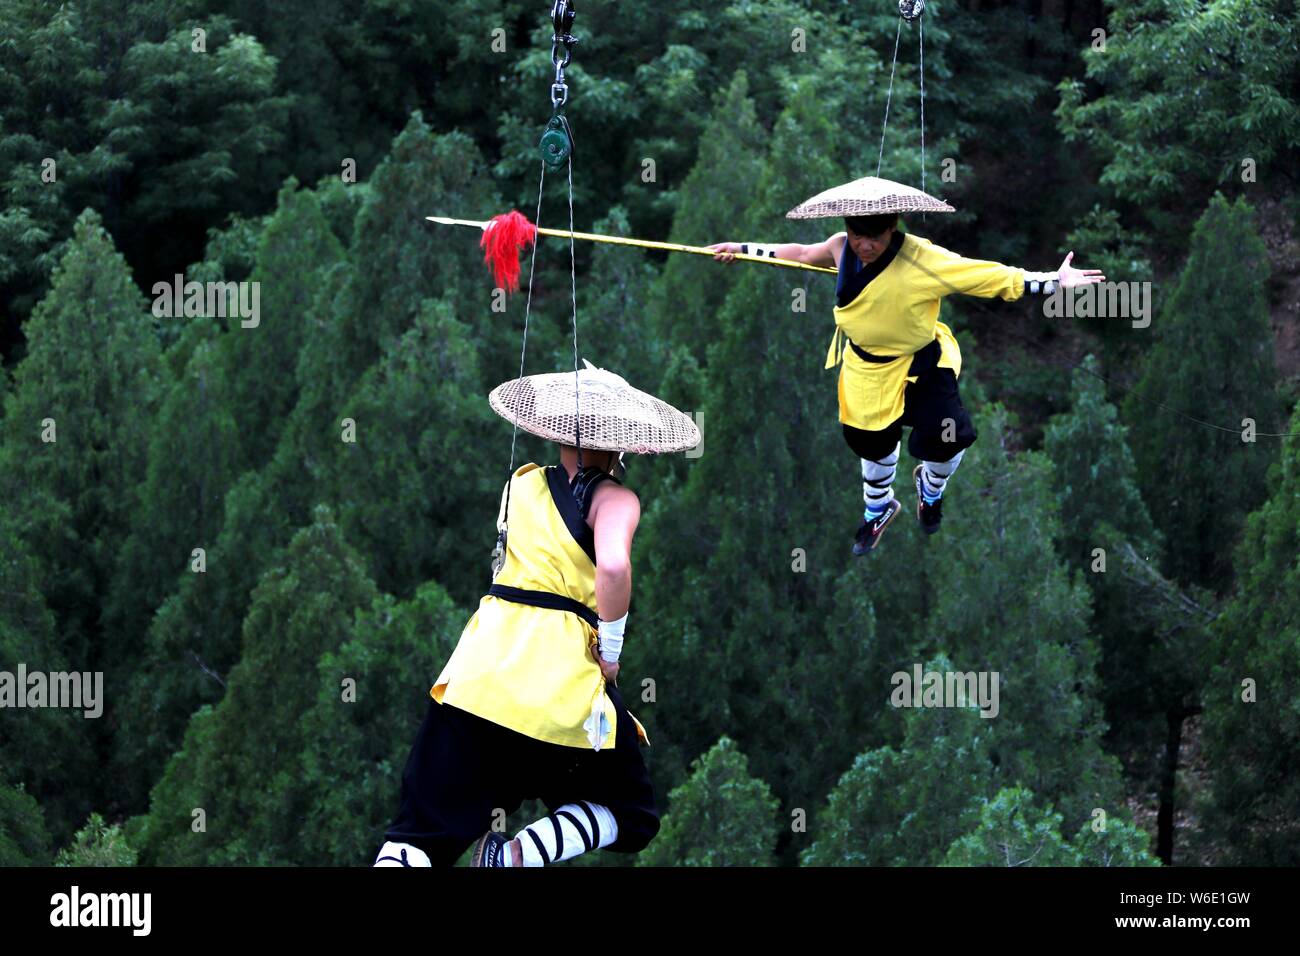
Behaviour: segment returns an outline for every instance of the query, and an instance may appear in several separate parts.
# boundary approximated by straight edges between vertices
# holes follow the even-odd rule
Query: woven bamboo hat
[[[787,212],[786,218],[807,219],[873,215],[885,213],[926,212],[955,212],[954,208],[947,203],[912,187],[877,177],[865,177],[819,193]]]
[[[577,372],[581,394],[575,394],[575,372],[537,374],[512,380],[495,387],[488,397],[493,410],[525,431],[562,444],[576,446],[580,436],[582,448],[644,454],[657,454],[690,449],[700,444],[701,435],[693,420],[665,402],[634,388],[616,374],[594,366],[584,358],[586,368]],[[575,434],[575,414],[581,409],[581,436]]]

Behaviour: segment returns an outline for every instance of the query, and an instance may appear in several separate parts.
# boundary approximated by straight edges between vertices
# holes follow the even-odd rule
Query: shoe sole
[[[861,557],[873,552],[879,544],[884,532],[901,511],[901,503],[897,502],[897,499],[891,499],[891,507],[890,512],[884,523],[877,534],[870,548],[865,549],[861,551],[854,550],[854,556]]]
[[[490,833],[480,838],[474,845],[469,865],[471,867],[482,867],[483,851],[490,838]]]
[[[924,533],[928,535],[932,535],[938,532],[940,526],[927,527],[924,522],[922,516],[923,494],[920,474],[923,464],[918,464],[914,469],[913,475],[914,481],[917,492],[917,498],[916,515]]]

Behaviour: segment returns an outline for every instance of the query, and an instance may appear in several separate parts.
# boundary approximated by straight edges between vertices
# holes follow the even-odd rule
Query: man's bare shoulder
[[[840,232],[832,235],[820,242],[805,247],[800,260],[813,265],[837,267],[846,239],[846,233]]]
[[[594,527],[599,513],[614,517],[620,517],[634,522],[639,519],[640,511],[639,497],[633,490],[615,481],[603,481],[594,489],[591,506],[588,513],[588,523]]]

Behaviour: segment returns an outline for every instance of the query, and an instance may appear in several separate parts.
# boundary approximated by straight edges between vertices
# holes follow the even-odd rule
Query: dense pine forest
[[[578,354],[692,415],[704,440],[690,453],[629,457],[626,483],[642,501],[621,689],[652,743],[644,752],[664,819],[659,836],[639,855],[586,854],[580,866],[1300,865],[1300,9],[1293,0],[929,0],[922,20],[900,23],[896,0],[579,2],[567,110],[575,142],[571,173],[540,174],[538,141],[553,109],[550,4],[517,0],[138,0],[0,0],[0,673],[0,865],[369,865],[396,805],[402,769],[437,675],[490,582],[498,500],[511,468],[512,428],[487,405],[488,391],[519,373],[525,307],[530,308],[525,373],[573,370],[575,286]],[[928,538],[905,513],[868,561],[849,554],[862,506],[862,473],[837,420],[835,372],[823,368],[835,301],[834,276],[584,242],[538,241],[532,289],[502,296],[484,265],[477,230],[432,224],[427,215],[482,220],[514,208],[554,229],[586,231],[690,244],[820,242],[842,223],[785,218],[786,211],[829,186],[875,174],[947,199],[956,213],[903,214],[901,228],[967,257],[1050,271],[1064,259],[1150,293],[1148,316],[1049,315],[1041,299],[945,297],[941,315],[962,344],[961,394],[980,432],[946,494],[943,532]],[[890,676],[915,669],[1000,674],[1000,708],[895,706]],[[102,674],[102,711],[13,703],[24,671]],[[242,314],[172,307],[178,280],[258,290]],[[514,462],[556,463],[557,446],[520,432]],[[894,491],[910,506],[912,460],[904,457]]]

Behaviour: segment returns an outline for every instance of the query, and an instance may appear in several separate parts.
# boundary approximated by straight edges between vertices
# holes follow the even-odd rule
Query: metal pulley
[[[551,14],[556,36],[567,36],[571,30],[576,13],[576,9],[573,0],[555,0]]]
[[[563,170],[571,157],[574,145],[571,130],[567,118],[562,111],[557,110],[548,123],[540,142],[542,160],[549,172],[557,172]]]
[[[924,11],[925,0],[899,0],[898,6],[900,15],[906,20],[910,22],[920,17]]]
[[[543,162],[548,171],[557,172],[563,169],[572,156],[574,145],[571,127],[563,111],[568,99],[568,90],[563,71],[572,59],[572,48],[579,40],[570,33],[576,14],[574,0],[555,0],[551,14],[554,30],[552,45],[552,60],[555,72],[551,87],[551,99],[553,113],[539,144]]]

